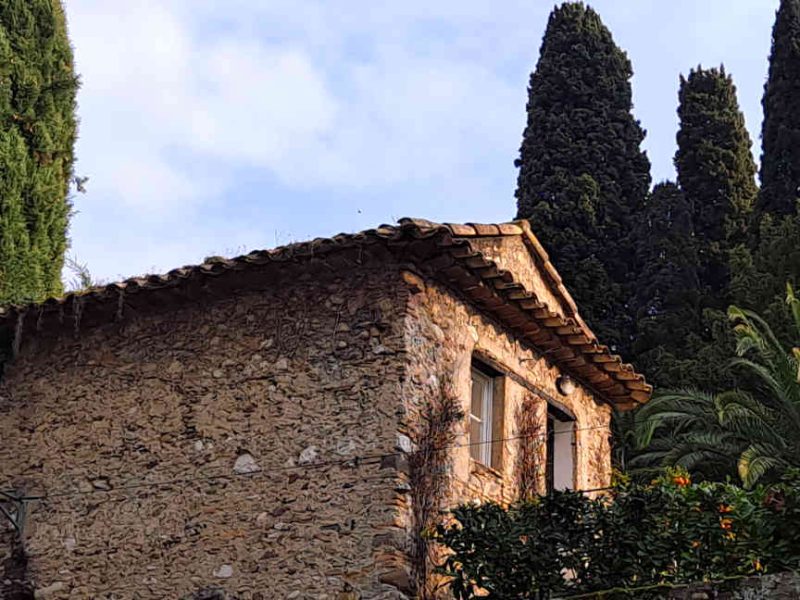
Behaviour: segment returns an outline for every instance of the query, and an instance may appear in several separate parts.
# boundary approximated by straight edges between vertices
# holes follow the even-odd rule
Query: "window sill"
[[[501,472],[495,469],[477,461],[471,457],[470,459],[471,466],[470,471],[471,475],[476,475],[487,476],[502,480],[503,476]]]

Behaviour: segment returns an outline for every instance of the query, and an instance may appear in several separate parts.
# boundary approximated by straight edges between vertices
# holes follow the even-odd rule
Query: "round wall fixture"
[[[560,375],[556,381],[557,388],[560,394],[565,396],[569,395],[574,392],[576,387],[575,383],[573,379],[567,375]]]

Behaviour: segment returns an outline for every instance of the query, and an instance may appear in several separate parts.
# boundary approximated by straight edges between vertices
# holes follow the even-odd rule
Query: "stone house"
[[[365,599],[414,597],[426,574],[419,530],[426,518],[421,502],[436,509],[475,498],[504,502],[557,487],[595,491],[610,484],[610,423],[613,406],[625,410],[648,400],[651,390],[642,377],[596,340],[526,222],[489,225],[444,225],[404,218],[399,224],[250,254],[96,288],[35,305],[5,308],[0,315],[0,339],[6,354],[0,402],[0,597],[72,598],[292,598]]]

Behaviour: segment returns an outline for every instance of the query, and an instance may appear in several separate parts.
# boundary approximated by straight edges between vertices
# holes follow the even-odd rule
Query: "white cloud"
[[[265,231],[288,230],[294,239],[364,226],[408,214],[455,220],[508,219],[514,214],[515,159],[525,121],[526,86],[552,3],[511,0],[498,9],[496,3],[458,0],[386,2],[297,0],[66,0],[78,69],[83,79],[78,174],[91,176],[88,195],[78,197],[73,236],[80,259],[102,263],[101,275],[149,269],[156,257],[161,269],[210,252],[209,244],[222,248],[258,238],[249,222],[256,216],[265,220]],[[657,178],[671,174],[678,72],[721,55],[731,56],[751,128],[757,126],[756,118],[763,74],[746,88],[738,74],[763,68],[768,44],[767,22],[772,20],[752,0],[693,2],[597,0],[593,3],[635,63],[636,112],[650,132],[647,142]],[[266,197],[260,189],[242,190],[255,172],[287,198]],[[116,237],[110,232],[121,224],[138,234]],[[303,207],[315,218],[295,217]]]
[[[508,118],[509,113],[523,114],[524,90],[515,89],[473,58],[426,56],[417,52],[407,32],[429,10],[420,5],[366,13],[342,10],[320,3],[309,3],[302,19],[282,3],[240,3],[236,23],[216,22],[222,9],[216,4],[140,0],[123,3],[73,0],[69,5],[71,31],[84,84],[80,97],[82,119],[79,172],[91,175],[91,197],[113,196],[145,215],[158,218],[195,208],[230,184],[237,168],[260,167],[288,186],[314,190],[330,186],[351,189],[452,177],[456,171],[475,167],[474,157],[502,148],[513,149],[520,124]],[[452,13],[457,20],[485,18],[488,11],[472,9]],[[356,45],[365,50],[365,58],[342,59]],[[460,5],[453,4],[422,20],[442,16]],[[396,28],[397,36],[383,35]]]
[[[197,77],[192,83],[191,150],[234,161],[244,161],[269,168],[280,164],[285,156],[297,157],[310,147],[319,146],[322,137],[332,130],[337,103],[309,58],[301,50],[266,47],[253,40],[222,39],[206,51],[199,50],[193,70]]]
[[[249,163],[269,168],[288,155],[297,156],[331,126],[335,103],[309,58],[300,50],[281,47],[271,48],[255,41],[211,36],[207,38],[191,28],[192,22],[182,23],[168,4],[146,0],[124,3],[113,3],[77,0],[69,5],[71,33],[76,49],[76,63],[84,83],[79,97],[81,120],[78,172],[91,176],[90,198],[113,197],[146,215],[162,217],[191,209],[227,185],[233,168]]]

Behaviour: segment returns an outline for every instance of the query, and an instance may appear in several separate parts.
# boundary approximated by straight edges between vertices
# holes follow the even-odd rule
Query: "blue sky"
[[[98,278],[108,280],[196,263],[211,254],[229,255],[340,232],[367,228],[408,215],[444,221],[506,221],[515,216],[516,157],[524,124],[528,76],[534,66],[552,2],[537,0],[496,2],[459,0],[385,2],[304,0],[65,0],[82,86],[79,96],[80,133],[76,174],[90,177],[85,194],[76,194],[71,253]],[[653,165],[654,182],[673,176],[678,77],[695,65],[725,65],[736,81],[757,157],[761,117],[760,103],[777,0],[598,0],[592,3],[634,64],[634,111],[648,132],[645,145]]]

